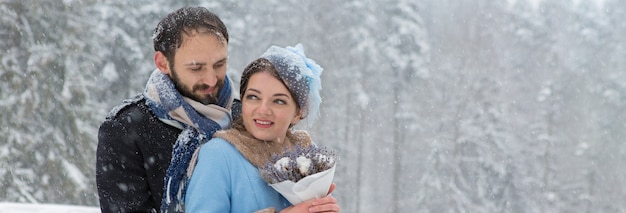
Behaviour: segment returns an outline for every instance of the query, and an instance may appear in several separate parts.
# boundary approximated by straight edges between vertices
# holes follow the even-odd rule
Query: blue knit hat
[[[320,95],[321,85],[321,76],[323,69],[313,60],[305,56],[302,44],[298,44],[294,47],[289,47],[283,48],[276,46],[272,46],[264,53],[260,56],[271,62],[277,70],[280,77],[295,97],[294,98],[298,103],[302,111],[302,118],[306,118],[306,122],[310,128],[318,115],[319,107],[322,100]]]

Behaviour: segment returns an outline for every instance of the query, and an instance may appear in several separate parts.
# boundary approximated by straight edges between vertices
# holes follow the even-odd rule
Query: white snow
[[[103,71],[103,75],[106,80],[110,81],[114,81],[118,80],[119,76],[119,75],[116,70],[115,64],[111,62],[107,63],[106,63],[102,71]]]
[[[100,209],[97,207],[77,206],[71,205],[49,204],[43,204],[21,203],[0,203],[0,213],[93,213],[100,212]]]
[[[69,173],[68,177],[72,179],[81,190],[88,188],[88,179],[81,171],[77,166],[71,163],[64,159],[62,161],[63,165],[68,173]]]

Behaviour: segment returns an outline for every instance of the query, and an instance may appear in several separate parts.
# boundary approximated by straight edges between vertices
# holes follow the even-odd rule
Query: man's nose
[[[208,69],[207,71],[203,73],[202,78],[202,83],[205,84],[206,84],[212,87],[216,86],[216,85],[218,81],[217,73],[212,69]]]

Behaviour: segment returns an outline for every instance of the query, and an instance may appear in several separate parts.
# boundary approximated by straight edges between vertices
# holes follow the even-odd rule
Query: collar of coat
[[[242,125],[236,124],[233,128],[226,130],[221,130],[215,133],[212,137],[222,138],[234,145],[245,158],[255,166],[258,168],[262,168],[271,159],[272,155],[279,155],[286,151],[293,150],[294,145],[306,146],[307,147],[311,145],[311,139],[309,135],[306,131],[298,130],[287,130],[286,140],[281,143],[264,141],[256,139],[248,132],[245,129]]]

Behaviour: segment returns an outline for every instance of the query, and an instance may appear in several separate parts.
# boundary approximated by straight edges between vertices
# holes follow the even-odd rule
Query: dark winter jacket
[[[102,212],[159,212],[163,195],[164,177],[171,160],[172,148],[182,130],[161,122],[151,111],[145,103],[144,95],[140,95],[135,98],[124,101],[124,103],[112,110],[100,127],[98,137],[96,172],[96,179],[100,203]],[[233,105],[233,117],[240,116],[241,105],[239,101],[235,101]]]

